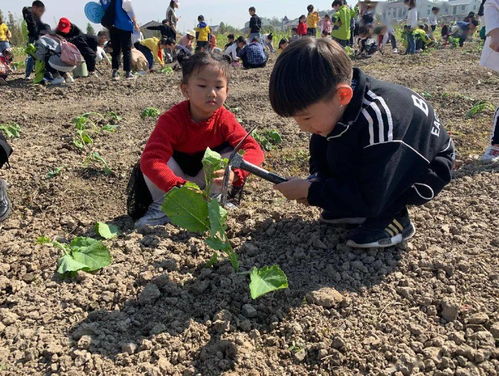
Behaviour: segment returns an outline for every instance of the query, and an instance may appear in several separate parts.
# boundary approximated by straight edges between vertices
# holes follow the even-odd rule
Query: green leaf
[[[172,223],[192,232],[204,233],[210,229],[210,226],[208,218],[208,207],[207,203],[204,199],[202,192],[194,190],[189,187],[184,186],[182,187],[175,187],[166,194],[162,206],[163,212],[168,216]]]
[[[228,240],[223,240],[218,237],[210,237],[205,240],[209,247],[215,250],[229,251],[227,250],[231,249],[231,247],[230,242],[229,244]]]
[[[75,260],[71,255],[67,254],[59,258],[57,268],[57,273],[63,275],[67,273],[74,272],[81,270],[84,271],[89,271],[86,269],[88,269],[87,265],[86,265]]]
[[[252,299],[256,299],[261,296],[276,290],[288,288],[288,282],[287,277],[277,264],[272,266],[267,266],[260,268],[253,268],[250,274],[250,283],[249,285],[251,297]]]
[[[223,240],[226,236],[225,235],[226,228],[227,214],[227,210],[222,207],[217,199],[211,199],[208,204],[208,212],[210,227],[210,235],[215,236],[220,235]]]
[[[141,114],[141,118],[144,119],[151,117],[158,117],[160,114],[160,110],[156,108],[152,107],[148,107],[143,110]]]
[[[49,171],[47,174],[47,179],[51,179],[59,175],[61,175],[60,174],[64,168],[64,167],[61,166]]]
[[[52,240],[49,238],[45,236],[41,236],[37,238],[36,243],[39,244],[48,244],[52,243]]]
[[[104,131],[112,133],[116,132],[119,126],[118,125],[110,124],[106,124],[101,128],[103,132]]]
[[[214,151],[209,148],[207,148],[204,155],[202,162],[205,176],[206,188],[206,192],[208,195],[210,194],[211,186],[213,179],[213,173],[216,171],[225,169],[228,163],[228,159],[222,158],[220,154]]]
[[[4,133],[7,138],[19,138],[20,136],[20,127],[18,124],[14,123],[11,123],[7,124],[0,124],[0,130]]]
[[[85,271],[95,271],[107,266],[111,263],[111,256],[106,246],[100,241],[91,238],[77,237],[70,242],[70,250],[71,248],[70,256],[77,262],[85,266]]]
[[[240,267],[239,259],[237,254],[231,248],[229,252],[228,253],[229,257],[229,261],[230,261],[232,266],[235,271],[238,271]]]
[[[97,222],[95,226],[95,229],[98,234],[103,238],[108,240],[118,236],[119,234],[119,227],[113,224],[108,224],[101,222]]]
[[[205,265],[207,267],[212,267],[216,264],[218,263],[218,254],[216,253],[214,253],[210,259]]]

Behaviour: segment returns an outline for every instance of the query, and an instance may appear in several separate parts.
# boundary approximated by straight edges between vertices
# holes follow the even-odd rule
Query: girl
[[[204,187],[204,174],[201,161],[207,147],[226,155],[246,136],[246,131],[237,121],[234,115],[224,107],[228,92],[229,74],[229,66],[220,54],[202,53],[194,55],[184,63],[182,83],[180,87],[186,101],[179,103],[161,116],[145,147],[140,163],[140,169],[151,198],[148,210],[136,223],[137,229],[146,225],[160,225],[168,223],[168,219],[160,209],[165,193],[178,186],[190,181]],[[263,152],[258,144],[252,137],[248,137],[242,144],[245,159],[255,164],[262,164],[264,157]],[[230,182],[236,187],[242,187],[248,174],[241,170],[231,171]],[[224,171],[215,171],[215,194],[220,192]]]
[[[7,84],[7,80],[8,74],[12,72],[11,63],[13,59],[12,49],[10,48],[5,48],[0,54],[0,85],[5,85]]]
[[[314,10],[314,6],[312,5],[308,5],[307,9],[308,13],[307,19],[308,35],[316,37],[317,33],[317,27],[319,23],[320,19],[319,13],[315,11]]]
[[[160,39],[153,37],[135,43],[134,47],[139,51],[143,53],[146,58],[148,62],[148,67],[150,72],[154,71],[153,70],[154,62],[156,62],[162,67],[165,65],[163,53],[165,49],[172,50],[175,48],[175,42],[170,39]]]
[[[406,54],[415,54],[416,50],[416,42],[415,37],[413,33],[417,26],[418,16],[416,6],[416,0],[404,0],[404,4],[408,7],[406,29],[406,36],[408,45],[407,47]]]
[[[299,23],[297,29],[297,35],[300,37],[306,36],[308,33],[306,21],[306,17],[305,15],[301,15],[299,19]]]
[[[325,15],[322,21],[321,22],[322,33],[322,37],[327,37],[331,35],[332,29],[332,24],[331,19],[329,15]]]
[[[282,53],[289,44],[289,42],[286,38],[282,38],[279,43],[278,48],[278,54]]]
[[[177,23],[179,19],[176,15],[175,11],[178,7],[178,0],[171,0],[168,8],[166,14],[166,19],[170,26],[176,31],[177,27]]]

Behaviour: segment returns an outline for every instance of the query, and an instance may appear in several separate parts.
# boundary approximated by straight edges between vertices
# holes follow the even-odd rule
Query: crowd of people
[[[301,129],[312,134],[310,146],[310,176],[304,179],[293,178],[274,187],[288,199],[322,208],[321,221],[332,224],[350,223],[360,225],[347,238],[351,247],[367,248],[392,246],[413,237],[415,230],[407,210],[407,205],[421,205],[431,200],[449,183],[455,156],[454,144],[442,126],[436,112],[426,100],[405,87],[373,79],[353,66],[345,48],[358,44],[358,55],[369,56],[389,41],[393,50],[397,48],[393,24],[375,25],[375,8],[369,4],[352,9],[342,0],[333,0],[334,15],[321,17],[312,4],[307,7],[307,15],[301,16],[291,38],[279,40],[277,51],[279,55],[271,75],[269,90],[271,104],[277,115],[294,118]],[[46,9],[40,0],[23,9],[29,35],[26,78],[35,72],[35,81],[55,83],[72,80],[76,69],[85,63],[87,73],[80,69],[79,75],[96,75],[98,60],[108,60],[107,53],[111,54],[112,79],[118,80],[121,61],[126,79],[134,79],[134,71],[152,71],[155,65],[175,64],[182,71],[181,92],[186,99],[161,116],[131,177],[128,213],[135,219],[137,227],[166,224],[169,220],[160,209],[164,194],[190,180],[202,187],[204,182],[201,158],[208,147],[226,157],[241,142],[245,160],[257,165],[263,162],[264,154],[260,146],[243,128],[232,113],[224,107],[230,81],[230,65],[251,69],[264,67],[274,49],[272,34],[263,35],[262,21],[253,6],[249,8],[250,21],[247,37],[230,35],[223,49],[217,47],[216,38],[202,14],[198,17],[195,29],[186,33],[177,41],[178,1],[171,0],[162,25],[148,28],[160,32],[161,38],[143,38],[130,0],[100,0],[104,11],[102,24],[106,29],[93,36],[84,33],[67,18],[61,18],[54,31],[41,20]],[[428,25],[419,25],[414,0],[407,0],[407,20],[404,31],[409,55],[433,42],[438,20],[438,8],[434,8]],[[499,0],[486,0],[483,4],[486,32],[481,64],[499,72]],[[499,108],[495,115],[492,142],[483,159],[499,160]],[[5,182],[0,179],[0,222],[8,216],[10,208]],[[0,23],[0,43],[4,65],[9,62],[9,32]],[[236,168],[228,179],[235,191],[240,190],[249,173]],[[478,24],[473,13],[459,27],[462,43]],[[7,162],[12,151],[4,138],[0,136],[0,166]],[[224,171],[216,171],[212,193],[215,198],[220,194]]]

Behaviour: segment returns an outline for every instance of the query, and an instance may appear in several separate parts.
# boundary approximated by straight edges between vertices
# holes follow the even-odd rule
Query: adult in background
[[[166,19],[169,25],[176,31],[177,29],[177,22],[178,22],[180,18],[176,16],[176,10],[178,7],[178,0],[171,0],[168,8],[166,14]]]
[[[0,17],[0,52],[7,49],[11,47],[10,44],[11,33],[9,29],[7,24],[5,24],[1,14]]]
[[[112,80],[119,80],[119,73],[121,54],[123,54],[123,68],[125,72],[125,78],[129,79],[133,79],[131,63],[132,34],[134,30],[141,31],[136,19],[131,0],[99,0],[105,11],[102,21],[103,26],[109,29],[111,42],[113,47],[112,60]]]
[[[175,41],[176,41],[176,30],[172,27],[170,26],[170,22],[168,19],[164,19],[161,25],[155,26],[151,26],[147,27],[147,30],[160,31],[162,39],[171,39]]]
[[[90,35],[84,34],[76,25],[72,24],[70,20],[66,18],[61,18],[56,29],[56,33],[64,38],[69,42],[73,44],[77,47],[84,59],[90,76],[95,75],[98,43],[97,37]]]
[[[486,33],[486,39],[484,45],[480,64],[497,72],[499,72],[499,0],[486,0],[483,6]],[[495,112],[493,120],[493,126],[491,144],[486,150],[481,160],[496,162],[499,162],[499,106]]]
[[[238,53],[238,57],[242,60],[244,69],[260,68],[265,67],[268,60],[268,57],[265,52],[263,46],[258,39],[254,37],[251,43],[246,46]]]

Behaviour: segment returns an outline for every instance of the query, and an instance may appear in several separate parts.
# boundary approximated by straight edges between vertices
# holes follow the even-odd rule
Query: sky
[[[181,17],[178,28],[181,32],[195,27],[198,15],[202,14],[210,25],[217,25],[221,22],[240,28],[249,20],[248,8],[255,5],[258,16],[270,18],[274,16],[281,18],[285,16],[293,20],[306,12],[307,5],[311,3],[319,10],[330,10],[332,0],[255,0],[251,1],[241,0],[180,0],[177,15]],[[46,6],[46,12],[42,20],[52,26],[56,24],[59,18],[66,17],[83,29],[88,22],[83,11],[85,4],[90,0],[42,0]],[[164,17],[170,0],[133,0],[133,4],[139,23],[144,24],[152,20],[161,21]],[[21,18],[21,10],[23,6],[31,5],[32,0],[0,0],[0,8],[6,16],[9,11],[13,13],[16,18]],[[94,25],[95,29],[99,31],[99,25]]]

